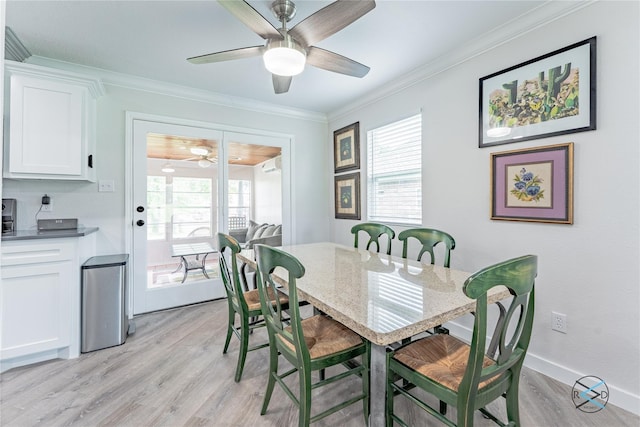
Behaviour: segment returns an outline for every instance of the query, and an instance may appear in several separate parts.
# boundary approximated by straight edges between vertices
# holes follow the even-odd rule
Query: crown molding
[[[554,21],[564,17],[599,1],[600,0],[568,1],[549,0],[533,10],[515,18],[475,39],[464,46],[438,58],[408,73],[391,83],[387,83],[372,91],[355,102],[346,105],[328,114],[329,122],[333,121],[402,91],[425,80],[429,79],[447,70],[470,60],[480,55],[495,49],[513,40],[517,39]]]
[[[9,26],[5,26],[5,59],[14,61],[19,62],[23,62],[32,55],[28,50],[22,43],[17,36]]]
[[[86,87],[92,97],[97,99],[105,94],[104,88],[101,81],[96,77],[67,70],[56,69],[28,63],[5,60],[5,69],[8,75],[15,73],[31,76],[49,78],[55,78],[59,81],[75,84],[80,84]]]
[[[290,118],[327,123],[327,116],[322,113],[271,104],[245,98],[232,96],[146,78],[111,71],[72,63],[34,55],[29,58],[27,63],[89,75],[99,78],[103,84],[179,98],[265,114],[271,114]]]

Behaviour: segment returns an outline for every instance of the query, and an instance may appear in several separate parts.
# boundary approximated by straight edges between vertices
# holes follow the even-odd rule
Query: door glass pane
[[[217,159],[218,142],[170,135],[150,134],[147,139],[147,288],[155,288],[169,286],[184,286],[205,280],[215,279],[219,278],[216,253],[211,253],[204,258],[202,254],[180,257],[175,250],[180,245],[187,245],[205,243],[215,247],[213,236],[217,234],[217,178],[218,174]],[[204,269],[190,269],[195,265],[201,265],[204,259]],[[189,269],[185,276],[185,262],[189,263]],[[210,279],[205,276],[205,271]]]
[[[281,147],[237,142],[230,142],[228,146],[229,170],[227,186],[228,190],[228,229],[233,235],[242,237],[242,233],[232,233],[235,231],[248,228],[250,220],[260,224],[266,223],[276,225],[282,225],[282,180],[280,156],[282,151]],[[260,242],[280,247],[281,231],[276,238]]]

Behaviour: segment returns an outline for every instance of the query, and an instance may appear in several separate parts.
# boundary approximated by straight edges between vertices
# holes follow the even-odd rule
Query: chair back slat
[[[387,242],[387,248],[386,252],[389,256],[391,253],[392,240],[395,236],[395,231],[391,228],[383,224],[377,223],[361,223],[352,227],[351,232],[354,236],[354,247],[359,248],[359,232],[362,231],[367,233],[368,239],[366,246],[366,250],[369,250],[374,242],[376,246],[376,252],[380,252],[380,248],[381,248],[379,240],[381,236],[386,235],[388,239]]]
[[[409,239],[413,238],[418,240],[422,246],[415,260],[420,261],[425,253],[430,254],[430,263],[435,265],[435,256],[434,249],[439,243],[443,243],[445,247],[443,266],[450,267],[450,253],[455,247],[455,241],[453,237],[447,233],[439,230],[426,228],[415,228],[401,231],[397,238],[403,242],[402,258],[407,258],[409,242]]]

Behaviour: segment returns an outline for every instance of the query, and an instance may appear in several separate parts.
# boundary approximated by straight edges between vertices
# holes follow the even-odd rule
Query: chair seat
[[[243,293],[247,306],[250,311],[260,311],[261,309],[259,293],[257,289],[255,289]],[[288,296],[278,291],[278,295],[281,305],[288,305],[289,301]],[[271,301],[275,302],[275,297],[272,290],[268,288],[268,293]]]
[[[361,337],[340,323],[330,318],[321,315],[317,315],[303,320],[302,319],[301,324],[311,360],[317,359],[362,345],[363,341]],[[294,352],[295,350],[294,345],[280,336],[276,337]],[[291,333],[292,329],[290,325],[284,329]]]
[[[436,334],[414,342],[397,350],[393,358],[398,361],[425,376],[456,392],[457,392],[467,367],[470,349],[469,345],[458,339],[446,334]],[[483,363],[483,369],[496,363],[493,360],[485,356]],[[478,388],[483,388],[498,378],[497,376],[480,383]]]

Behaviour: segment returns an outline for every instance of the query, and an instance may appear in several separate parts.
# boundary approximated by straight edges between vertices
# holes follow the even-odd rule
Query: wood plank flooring
[[[268,349],[248,353],[244,374],[240,384],[233,381],[238,352],[238,340],[233,338],[228,354],[222,355],[226,328],[227,306],[225,299],[202,304],[139,316],[135,319],[137,330],[124,345],[81,355],[79,359],[51,361],[11,370],[0,375],[0,426],[11,426],[292,426],[297,425],[297,409],[280,388],[276,386],[267,415],[260,416],[268,365]],[[538,373],[525,368],[521,382],[521,419],[523,426],[640,426],[640,417],[610,405],[598,413],[589,414],[578,411],[571,401],[570,388]],[[352,378],[317,390],[313,397],[312,414],[329,406],[336,398],[358,393],[360,379]],[[357,427],[364,425],[362,405],[357,403],[313,425]],[[403,402],[398,402],[395,407],[414,426],[439,426],[435,419]],[[504,402],[493,402],[489,408],[504,417]],[[250,337],[254,343],[266,339],[266,331],[262,330]],[[495,425],[478,414],[475,419],[476,426]],[[289,378],[292,390],[297,391],[297,378]]]

